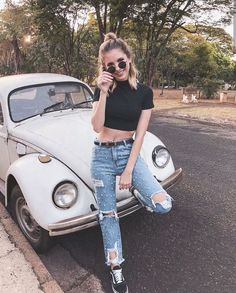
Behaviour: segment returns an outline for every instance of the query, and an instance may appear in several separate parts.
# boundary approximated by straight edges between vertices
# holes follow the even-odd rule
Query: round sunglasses
[[[107,67],[106,71],[112,74],[115,73],[116,69],[115,65],[111,65]],[[118,62],[118,67],[121,69],[125,69],[126,67],[126,61],[123,60]]]

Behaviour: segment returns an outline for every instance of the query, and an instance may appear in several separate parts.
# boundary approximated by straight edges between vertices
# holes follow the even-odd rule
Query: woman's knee
[[[161,214],[168,213],[172,208],[172,197],[168,194],[165,192],[159,192],[161,193],[156,193],[151,197],[152,203],[154,207],[154,212],[161,213]]]

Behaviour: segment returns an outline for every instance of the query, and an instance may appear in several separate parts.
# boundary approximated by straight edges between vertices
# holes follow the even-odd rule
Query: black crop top
[[[153,92],[151,88],[145,85],[138,83],[137,90],[131,88],[128,81],[117,81],[117,86],[112,93],[109,93],[106,102],[105,117],[105,121],[104,126],[114,129],[130,131],[136,130],[140,115],[143,109],[150,109],[154,107],[153,100]],[[100,89],[96,87],[94,94],[93,102],[98,101],[100,97]]]

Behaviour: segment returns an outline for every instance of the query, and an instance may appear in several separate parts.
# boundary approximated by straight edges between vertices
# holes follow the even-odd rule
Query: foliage
[[[37,70],[41,71],[44,69],[49,72],[59,72],[74,76],[83,80],[91,82],[94,78],[96,61],[95,60],[99,42],[98,39],[98,33],[91,21],[91,14],[87,21],[86,17],[90,9],[80,1],[72,1],[58,0],[54,1],[34,0],[28,0],[28,3],[34,16],[34,20],[37,27],[37,38],[32,47],[32,60],[34,64],[38,64]]]
[[[13,58],[9,61],[8,58],[2,60],[2,72],[11,73],[17,73],[24,69],[24,66],[26,62],[27,39],[28,36],[33,35],[34,31],[32,19],[30,12],[27,7],[28,6],[22,5],[18,6],[11,3],[11,1],[7,1],[7,5],[5,10],[0,11],[0,39],[3,43],[8,44],[7,48],[11,50],[15,53],[12,54]],[[3,55],[8,55],[3,49]]]
[[[235,76],[235,65],[231,58],[232,51],[231,44],[231,37],[221,29],[211,25],[211,19],[204,20],[201,16],[211,12],[218,7],[227,15],[230,9],[233,0],[159,0],[155,1],[143,0],[87,0],[23,0],[19,5],[14,5],[8,0],[6,8],[0,13],[0,47],[2,54],[0,58],[2,73],[25,72],[58,72],[72,75],[93,84],[96,74],[96,62],[99,45],[107,32],[112,31],[128,41],[135,53],[135,60],[140,72],[140,80],[152,85],[157,85],[161,82],[178,86],[184,86],[190,83],[196,84],[200,87],[206,86],[206,79],[231,81]],[[25,42],[25,36],[30,36],[30,42]],[[185,24],[191,19],[195,24]]]
[[[217,30],[208,26],[201,26],[199,30],[193,25],[188,25],[185,30],[181,29],[177,29],[172,35],[169,43],[168,43],[164,52],[169,52],[161,55],[158,64],[158,70],[163,76],[163,71],[161,67],[166,66],[168,69],[168,75],[164,73],[164,80],[169,84],[174,83],[178,86],[185,86],[189,84],[192,84],[200,88],[204,88],[205,93],[207,86],[211,87],[212,84],[218,85],[218,80],[228,82],[232,82],[234,66],[234,62],[232,59],[232,39],[228,34],[221,30]],[[171,59],[173,59],[171,67],[169,64]],[[208,78],[213,82],[207,82]],[[195,31],[195,33],[190,33],[190,31]]]
[[[171,36],[179,27],[183,27],[187,19],[196,17],[200,18],[199,15],[203,10],[205,14],[214,12],[218,8],[227,15],[230,10],[232,4],[232,0],[207,0],[203,1],[195,0],[168,0],[146,1],[139,0],[133,1],[127,1],[121,0],[117,1],[113,0],[99,0],[101,1],[92,0],[88,2],[95,8],[101,42],[103,39],[103,34],[109,31],[113,31],[118,34],[122,33],[122,27],[124,27],[127,20],[131,23],[131,34],[134,33],[137,41],[137,45],[134,51],[138,51],[139,57],[139,63],[141,66],[142,79],[146,81],[148,84],[152,84],[156,74],[157,64],[162,53],[161,52],[168,42]],[[141,50],[137,50],[137,46],[140,46]],[[140,40],[140,36],[142,36],[142,41]],[[226,17],[223,21],[227,21]],[[108,28],[108,22],[110,25]],[[207,20],[209,23],[210,19]]]
[[[204,97],[208,98],[206,99],[213,98],[219,89],[221,84],[220,81],[209,79],[204,79],[202,82],[202,86],[201,88],[203,93],[203,97]]]

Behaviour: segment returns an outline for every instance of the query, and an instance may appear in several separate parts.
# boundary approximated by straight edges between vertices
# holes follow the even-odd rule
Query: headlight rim
[[[169,151],[168,148],[162,145],[158,145],[156,146],[155,146],[152,152],[152,159],[154,166],[161,169],[165,168],[168,164],[170,160],[171,156]],[[165,163],[164,165],[160,166],[157,164],[155,158],[156,160],[157,152],[159,152],[161,149],[163,149],[167,151],[168,153],[168,158]]]
[[[77,185],[72,181],[68,180],[64,180],[60,182],[54,187],[52,195],[52,200],[55,207],[61,210],[65,210],[69,209],[74,206],[74,205],[76,202],[78,198],[78,196],[79,194]],[[76,195],[74,199],[69,206],[63,206],[65,207],[57,205],[56,201],[55,200],[55,194],[57,190],[60,186],[64,185],[65,184],[70,184],[74,186],[76,191]]]

